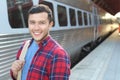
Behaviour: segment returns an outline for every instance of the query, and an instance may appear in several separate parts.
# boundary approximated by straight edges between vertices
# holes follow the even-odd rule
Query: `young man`
[[[21,52],[25,43],[22,46],[18,52],[16,61],[13,62],[11,69],[11,75],[14,80],[16,80],[18,75],[18,73],[21,69],[22,70],[21,75],[21,80],[69,80],[70,70],[70,60],[69,56],[65,50],[49,35],[49,31],[53,24],[53,19],[52,12],[48,6],[41,4],[39,5],[34,6],[29,10],[28,15],[28,22],[29,30],[33,38],[31,39],[30,44],[27,50],[26,56],[25,57],[25,61],[21,60],[19,60],[19,58],[21,54]]]

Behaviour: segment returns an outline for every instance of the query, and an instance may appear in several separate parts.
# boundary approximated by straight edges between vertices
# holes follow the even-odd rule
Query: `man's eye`
[[[34,24],[36,22],[30,21],[29,20],[29,24]]]
[[[45,24],[45,22],[41,22],[38,24]]]
[[[30,22],[30,24],[34,24],[34,22]]]

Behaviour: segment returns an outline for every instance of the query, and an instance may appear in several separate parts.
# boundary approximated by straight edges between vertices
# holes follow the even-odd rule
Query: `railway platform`
[[[76,65],[71,69],[71,71],[70,80],[120,80],[120,38],[118,31],[116,31],[111,35],[97,47],[82,60]]]

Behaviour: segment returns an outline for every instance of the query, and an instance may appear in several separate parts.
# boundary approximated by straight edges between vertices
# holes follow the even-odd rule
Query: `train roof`
[[[120,12],[120,0],[92,0],[93,2],[105,10],[113,15],[114,15],[119,12]]]

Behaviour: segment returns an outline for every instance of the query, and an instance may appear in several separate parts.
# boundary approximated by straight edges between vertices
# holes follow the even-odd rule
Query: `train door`
[[[94,40],[96,40],[98,36],[98,16],[97,9],[94,5],[92,9],[93,16],[93,20],[94,32]]]

